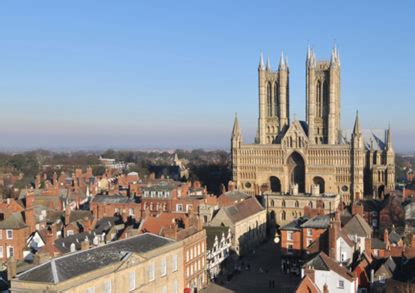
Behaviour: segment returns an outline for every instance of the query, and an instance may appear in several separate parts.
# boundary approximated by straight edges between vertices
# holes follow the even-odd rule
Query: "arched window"
[[[322,107],[322,117],[326,117],[328,115],[328,111],[329,95],[329,91],[328,82],[325,80],[323,83]]]
[[[309,207],[313,208],[313,204],[311,200],[308,205]]]
[[[267,112],[269,117],[273,116],[272,115],[272,92],[271,83],[268,83],[267,88]]]
[[[275,204],[274,200],[271,200],[270,202],[270,206],[273,207],[275,206]]]
[[[274,89],[274,101],[275,105],[274,110],[274,115],[280,116],[279,115],[279,102],[280,104],[279,97],[279,86],[277,82],[275,82]]]
[[[322,90],[321,83],[322,82],[318,81],[316,87],[316,92],[317,98],[316,96],[317,101],[316,104],[317,110],[316,112],[318,117],[322,117],[322,111],[321,107],[322,103]]]
[[[286,220],[286,212],[284,211],[282,211],[281,216],[281,220],[284,221]]]
[[[286,203],[284,199],[282,202],[282,207],[286,207]]]
[[[299,203],[297,199],[295,202],[295,207],[298,208],[299,207]]]

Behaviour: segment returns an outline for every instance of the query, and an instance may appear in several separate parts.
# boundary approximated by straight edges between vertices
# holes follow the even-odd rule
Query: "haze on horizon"
[[[245,142],[253,141],[257,126],[257,69],[260,51],[271,58],[271,65],[276,68],[281,50],[288,55],[290,68],[290,102],[291,118],[304,119],[305,97],[305,60],[307,45],[311,45],[319,58],[329,58],[331,49],[335,41],[340,52],[342,68],[342,127],[350,129],[353,123],[355,111],[359,110],[362,128],[384,129],[391,123],[395,150],[399,152],[415,151],[415,129],[411,124],[415,98],[413,69],[415,65],[414,5],[411,1],[395,3],[378,0],[375,4],[358,1],[336,3],[332,1],[290,3],[263,2],[260,6],[252,1],[167,2],[155,1],[148,2],[124,1],[120,4],[98,1],[72,1],[67,3],[51,1],[29,2],[4,1],[0,5],[1,44],[0,49],[0,149],[49,148],[54,149],[159,148],[212,148],[229,149],[230,136],[235,112],[237,111]]]

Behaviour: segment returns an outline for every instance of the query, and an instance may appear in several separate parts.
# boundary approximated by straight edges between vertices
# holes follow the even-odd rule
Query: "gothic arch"
[[[298,190],[301,194],[305,192],[305,162],[303,157],[298,152],[294,151],[288,158],[287,161],[290,177],[290,185],[298,184]]]
[[[270,118],[272,115],[272,89],[271,82],[268,82],[267,87],[267,113]]]
[[[319,176],[317,176],[313,178],[313,182],[315,185],[319,185],[320,193],[324,193],[325,191],[325,182],[323,178]]]
[[[281,182],[279,178],[275,176],[271,176],[269,179],[270,183],[270,187],[272,192],[281,192]]]
[[[280,105],[279,96],[279,86],[277,82],[277,80],[274,85],[274,104],[275,102],[274,112],[276,116],[280,116],[279,111],[279,103]]]

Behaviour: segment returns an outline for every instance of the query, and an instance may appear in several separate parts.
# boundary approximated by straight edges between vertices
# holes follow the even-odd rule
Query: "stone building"
[[[314,52],[309,47],[306,60],[306,121],[290,120],[289,68],[287,60],[282,54],[277,71],[272,70],[269,61],[265,67],[262,55],[261,56],[258,71],[259,111],[257,136],[253,144],[244,143],[239,123],[236,116],[232,133],[231,144],[233,178],[238,189],[252,195],[261,193],[306,195],[311,194],[340,194],[345,203],[364,195],[373,195],[381,197],[385,193],[395,189],[395,164],[390,127],[381,135],[361,129],[359,117],[357,113],[351,136],[341,129],[340,80],[341,67],[339,54],[336,48],[333,49],[330,60],[317,60]]]
[[[183,292],[183,243],[152,234],[143,234],[124,240],[118,241],[102,246],[69,254],[61,257],[55,258],[16,276],[11,282],[11,292],[107,292],[171,292],[175,293]]]
[[[230,206],[226,206],[219,209],[219,210],[208,226],[221,227],[229,227],[232,237],[232,244],[231,248],[239,255],[245,255],[252,249],[258,245],[266,238],[266,211],[254,197],[249,197],[249,198]]]

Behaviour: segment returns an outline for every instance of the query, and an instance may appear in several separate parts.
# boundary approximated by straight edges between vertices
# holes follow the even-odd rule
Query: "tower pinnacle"
[[[284,58],[284,54],[282,50],[281,52],[280,58],[279,69],[281,70],[285,70],[287,67],[286,61],[287,61],[285,57]]]
[[[241,135],[241,133],[238,119],[237,114],[238,113],[235,113],[234,126],[233,125],[232,137],[234,138]]]
[[[359,134],[361,133],[360,124],[359,117],[359,113],[360,112],[356,111],[356,116],[354,125],[353,132],[354,135]]]
[[[264,67],[264,62],[262,50],[260,54],[259,69],[262,70],[266,67]]]
[[[271,70],[270,58],[268,56],[266,68],[267,70]]]

